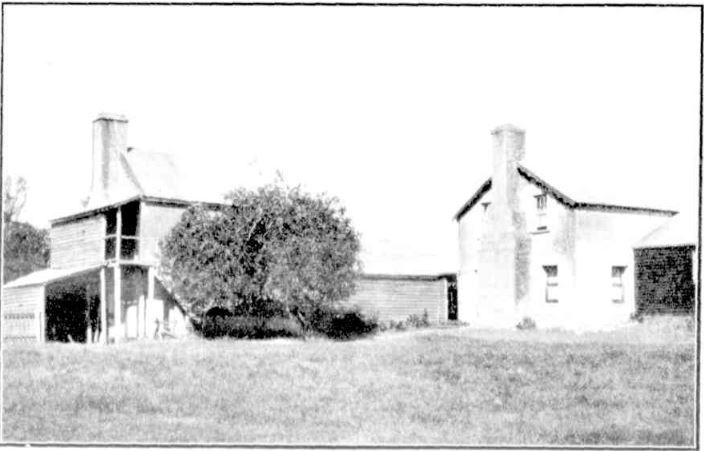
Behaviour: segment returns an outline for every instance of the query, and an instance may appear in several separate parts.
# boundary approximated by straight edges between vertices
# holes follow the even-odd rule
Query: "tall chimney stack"
[[[494,206],[494,211],[501,216],[508,213],[508,217],[500,218],[513,220],[511,213],[518,211],[518,186],[519,176],[517,170],[518,165],[524,156],[525,131],[507,123],[492,130],[493,142],[493,159],[492,186]]]
[[[93,159],[90,204],[109,201],[111,192],[120,188],[122,168],[119,160],[121,154],[127,152],[127,120],[123,115],[108,114],[102,113],[93,122]]]

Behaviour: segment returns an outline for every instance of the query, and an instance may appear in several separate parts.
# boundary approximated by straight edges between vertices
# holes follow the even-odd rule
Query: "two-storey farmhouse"
[[[493,130],[493,164],[492,175],[459,210],[455,217],[459,227],[460,269],[458,276],[458,318],[473,325],[495,327],[511,327],[528,317],[540,327],[600,327],[626,321],[636,310],[635,290],[639,280],[644,294],[648,274],[661,281],[660,276],[647,269],[640,260],[640,278],[634,278],[634,246],[647,235],[674,215],[675,211],[583,202],[573,199],[549,184],[520,163],[524,155],[524,131],[508,124]],[[694,273],[691,268],[693,246],[685,246],[682,255],[689,263],[689,272],[674,267],[692,287]],[[669,301],[662,295],[658,302],[663,305]],[[691,293],[688,302],[691,309]]]
[[[186,320],[178,303],[163,286],[157,274],[158,258],[158,242],[180,218],[182,211],[194,202],[179,197],[174,179],[174,165],[169,155],[127,148],[127,121],[123,116],[102,115],[93,122],[92,185],[86,205],[80,212],[51,221],[50,238],[51,246],[50,267],[10,282],[3,290],[3,336],[7,338],[24,338],[44,340],[109,341],[141,337],[152,337],[161,333],[180,334],[185,332]]]
[[[116,115],[102,115],[93,122],[92,181],[89,198],[81,211],[51,221],[50,238],[50,267],[10,282],[3,287],[2,310],[2,336],[7,339],[23,339],[92,342],[102,342],[158,336],[165,333],[179,335],[184,333],[189,322],[175,297],[170,294],[159,277],[158,243],[180,219],[184,210],[195,202],[179,189],[178,171],[169,155],[127,147],[127,119]],[[427,275],[367,274],[357,279],[357,291],[348,302],[384,321],[403,321],[411,315],[426,315],[430,322],[440,322],[455,314],[448,311],[448,293],[452,295],[450,284],[454,284],[454,275]],[[216,209],[224,206],[218,203],[198,202]]]

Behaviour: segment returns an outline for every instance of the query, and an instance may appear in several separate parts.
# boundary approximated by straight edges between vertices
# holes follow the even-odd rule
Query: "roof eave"
[[[188,200],[142,195],[137,195],[124,200],[70,215],[50,220],[50,226],[62,224],[94,215],[138,200],[151,203],[179,206],[203,205],[209,208],[222,208],[229,204],[222,203]]]

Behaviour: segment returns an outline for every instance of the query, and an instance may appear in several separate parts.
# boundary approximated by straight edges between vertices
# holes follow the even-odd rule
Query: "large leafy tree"
[[[49,239],[47,230],[37,228],[28,223],[19,221],[18,217],[25,203],[27,186],[24,178],[13,179],[8,177],[3,180],[3,237],[4,241],[3,258],[3,283],[8,282],[37,270],[47,267],[49,260]]]
[[[355,276],[359,270],[358,252],[360,247],[358,236],[337,200],[321,195],[312,195],[295,188],[270,185],[254,191],[239,188],[228,195],[229,205],[217,211],[199,207],[190,208],[162,243],[162,268],[176,295],[183,300],[191,314],[198,316],[213,307],[220,307],[236,313],[263,317],[281,314],[295,317],[307,328],[316,312],[334,307],[353,292]]]

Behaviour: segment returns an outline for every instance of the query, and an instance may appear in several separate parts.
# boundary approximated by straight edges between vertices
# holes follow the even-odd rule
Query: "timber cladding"
[[[159,242],[167,236],[170,231],[180,220],[187,207],[185,206],[163,205],[156,203],[144,202],[141,207],[140,233],[141,245],[140,255],[143,260],[154,263],[158,261],[159,249]]]
[[[2,304],[2,333],[3,339],[20,340],[37,340],[41,336],[43,324],[43,308],[44,290],[42,285],[32,285],[32,286],[8,288],[3,289]]]
[[[426,312],[431,323],[438,323],[447,319],[447,285],[445,279],[435,276],[364,275],[356,280],[356,292],[349,298],[348,302],[359,307],[363,313],[377,316],[378,320],[382,322],[406,320],[411,314],[421,316]]]
[[[50,230],[51,249],[50,266],[54,268],[86,266],[101,263],[104,259],[105,218],[102,214],[90,217],[53,225]]]
[[[667,313],[693,313],[695,304],[695,279],[694,268],[695,250],[694,246],[674,246],[670,247],[635,249],[636,310],[640,314]]]

